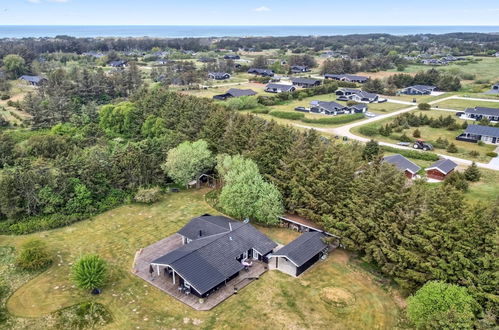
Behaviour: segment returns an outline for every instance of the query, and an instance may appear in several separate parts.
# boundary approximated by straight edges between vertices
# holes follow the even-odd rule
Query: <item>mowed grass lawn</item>
[[[444,149],[435,148],[435,152],[481,162],[489,162],[491,158],[485,155],[486,153],[494,151],[496,147],[493,145],[486,144],[482,146],[478,145],[479,144],[455,140],[456,137],[465,130],[461,129],[454,131],[450,131],[444,128],[433,128],[429,126],[421,126],[416,128],[421,132],[421,139],[429,141],[436,141],[439,137],[445,139],[455,144],[458,149],[458,153],[449,153]],[[352,132],[358,135],[377,140],[392,143],[396,143],[401,142],[396,139],[404,133],[409,137],[414,140],[413,133],[416,127],[405,129],[401,132],[393,132],[391,136],[387,137],[381,135],[377,135],[372,137],[366,136],[360,133],[361,126],[352,128]],[[455,116],[455,113],[446,111],[438,110],[422,111],[416,110],[412,112],[416,115],[423,114],[433,118],[437,118],[440,116],[447,117],[449,115],[456,119],[458,124],[462,124],[464,121]],[[380,127],[393,121],[393,117],[392,117],[367,125],[375,127]],[[473,150],[478,151],[480,155],[474,158],[468,154]]]
[[[454,99],[449,99],[436,104],[440,108],[450,109],[463,111],[467,108],[482,107],[496,108],[499,109],[499,102],[476,101],[472,100]]]
[[[335,250],[326,261],[322,261],[297,279],[276,271],[267,272],[259,279],[209,312],[195,311],[130,273],[135,252],[141,248],[174,233],[192,218],[207,212],[216,213],[204,200],[205,190],[167,194],[162,201],[152,205],[125,205],[85,221],[60,229],[23,236],[0,236],[1,245],[17,247],[29,238],[41,238],[55,254],[55,262],[50,268],[18,288],[7,301],[8,311],[15,316],[13,328],[25,328],[26,324],[43,325],[49,314],[61,308],[84,301],[95,300],[104,304],[113,313],[114,321],[106,327],[112,329],[178,329],[189,328],[218,329],[227,328],[250,329],[299,329],[303,328],[326,329],[393,329],[398,322],[400,309],[396,302],[400,300],[377,284],[375,278],[361,269],[357,262],[349,260],[349,254],[342,250]],[[97,253],[109,262],[111,277],[109,285],[105,287],[102,294],[96,297],[75,288],[69,278],[71,264],[81,255],[86,253]],[[287,229],[262,228],[270,237],[283,244],[295,238],[297,234]]]
[[[472,200],[479,201],[484,201],[488,202],[492,201],[492,202],[499,198],[499,171],[495,171],[486,169],[480,169],[482,176],[480,181],[475,183],[471,183],[468,191],[466,195]]]

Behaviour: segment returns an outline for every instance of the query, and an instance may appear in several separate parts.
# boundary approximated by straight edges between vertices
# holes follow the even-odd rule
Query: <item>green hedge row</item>
[[[269,115],[279,118],[293,120],[302,120],[302,122],[304,118],[304,114],[303,113],[295,112],[279,111],[275,110],[269,113]]]
[[[389,152],[397,153],[402,155],[403,156],[408,158],[424,160],[431,161],[435,161],[439,160],[439,156],[437,154],[429,152],[422,152],[414,150],[400,149],[394,147],[386,146],[381,146],[382,150]]]
[[[364,114],[360,113],[357,114],[343,115],[331,117],[317,118],[319,119],[304,118],[300,120],[305,123],[320,124],[341,124],[350,122],[365,118]]]

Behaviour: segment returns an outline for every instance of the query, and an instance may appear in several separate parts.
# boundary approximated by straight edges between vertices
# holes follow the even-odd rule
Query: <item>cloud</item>
[[[265,6],[261,6],[261,7],[256,8],[252,11],[259,12],[266,12],[271,11],[271,9]]]

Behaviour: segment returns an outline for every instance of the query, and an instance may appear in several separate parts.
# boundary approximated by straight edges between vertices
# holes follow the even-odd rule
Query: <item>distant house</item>
[[[334,80],[350,82],[359,83],[365,83],[368,79],[369,81],[369,77],[355,75],[347,74],[326,74],[324,75],[325,79],[330,79]]]
[[[341,88],[336,91],[337,99],[337,100],[344,101],[353,101],[367,103],[371,103],[378,102],[380,97],[376,94],[363,91],[357,89],[345,88]]]
[[[307,66],[293,65],[295,66],[291,66],[291,69],[290,67],[292,73],[299,73],[310,72],[310,70],[308,66]]]
[[[436,88],[435,86],[421,85],[413,85],[415,86],[410,86],[401,90],[402,95],[403,94],[412,95],[428,95],[432,93]]]
[[[473,108],[467,108],[464,113],[461,117],[463,119],[467,119],[476,120],[478,121],[485,118],[491,121],[499,121],[499,108],[477,107]]]
[[[198,59],[199,62],[204,63],[211,63],[216,62],[216,59],[214,58],[206,57],[202,57]]]
[[[415,178],[418,171],[422,169],[420,167],[403,156],[399,154],[389,156],[385,156],[383,159],[384,162],[389,163],[395,166],[399,170],[404,172],[405,176],[410,179],[411,179]]]
[[[473,142],[483,141],[485,143],[490,144],[494,144],[499,145],[499,128],[495,127],[479,125],[468,125],[464,133],[455,139],[464,141]]]
[[[484,94],[499,94],[499,83],[497,83],[492,86],[490,91],[489,91]]]
[[[318,86],[321,84],[321,80],[317,79],[309,78],[305,78],[297,77],[295,78],[291,78],[291,81],[294,86],[298,86],[302,87],[307,88]]]
[[[231,88],[224,94],[217,95],[213,96],[213,99],[220,100],[225,100],[232,97],[252,96],[257,94],[256,92],[250,89],[239,89]]]
[[[224,59],[229,60],[239,60],[240,58],[240,56],[236,54],[228,54],[224,56]]]
[[[423,65],[436,66],[446,65],[448,63],[445,61],[443,61],[439,59],[423,59],[425,60],[421,60],[421,62]]]
[[[181,236],[183,245],[150,262],[151,269],[156,268],[158,275],[163,274],[174,284],[178,284],[183,292],[195,295],[200,298],[205,298],[223,286],[229,281],[237,277],[250,261],[265,263],[268,255],[272,252],[277,245],[266,236],[250,224],[232,220],[223,216],[214,216],[207,214],[193,219],[176,233]]]
[[[281,84],[274,83],[270,83],[266,85],[265,92],[272,93],[292,92],[296,90],[296,86],[295,88],[293,85]]]
[[[496,57],[499,57],[499,52],[497,52],[493,55]]]
[[[427,177],[433,179],[441,181],[445,179],[457,166],[458,165],[451,160],[447,159],[441,159],[429,166],[425,169]]]
[[[274,76],[274,72],[273,71],[269,69],[251,68],[246,72],[253,74],[265,77],[272,77]]]
[[[310,112],[319,114],[330,115],[334,116],[344,114],[363,113],[367,112],[368,108],[366,104],[358,104],[350,107],[340,104],[336,102],[316,101],[311,102]]]
[[[23,75],[19,78],[19,79],[24,81],[33,86],[39,86],[47,81],[47,79],[39,76]]]
[[[210,79],[219,80],[223,80],[230,79],[231,75],[229,73],[223,72],[211,72],[207,74]]]
[[[121,68],[126,67],[127,63],[127,61],[123,60],[116,60],[108,63],[109,66],[116,68]]]
[[[328,255],[329,247],[324,241],[326,235],[320,232],[310,231],[302,234],[297,238],[275,252],[269,255],[269,269],[276,269],[292,276],[297,277],[321,259]]]
[[[82,56],[87,56],[91,57],[98,58],[104,57],[104,54],[92,51],[88,52],[86,52],[82,53]]]

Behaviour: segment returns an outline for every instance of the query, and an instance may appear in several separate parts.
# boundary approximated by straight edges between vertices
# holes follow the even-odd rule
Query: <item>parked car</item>
[[[455,115],[459,117],[460,117],[466,113],[464,112],[456,112]]]

